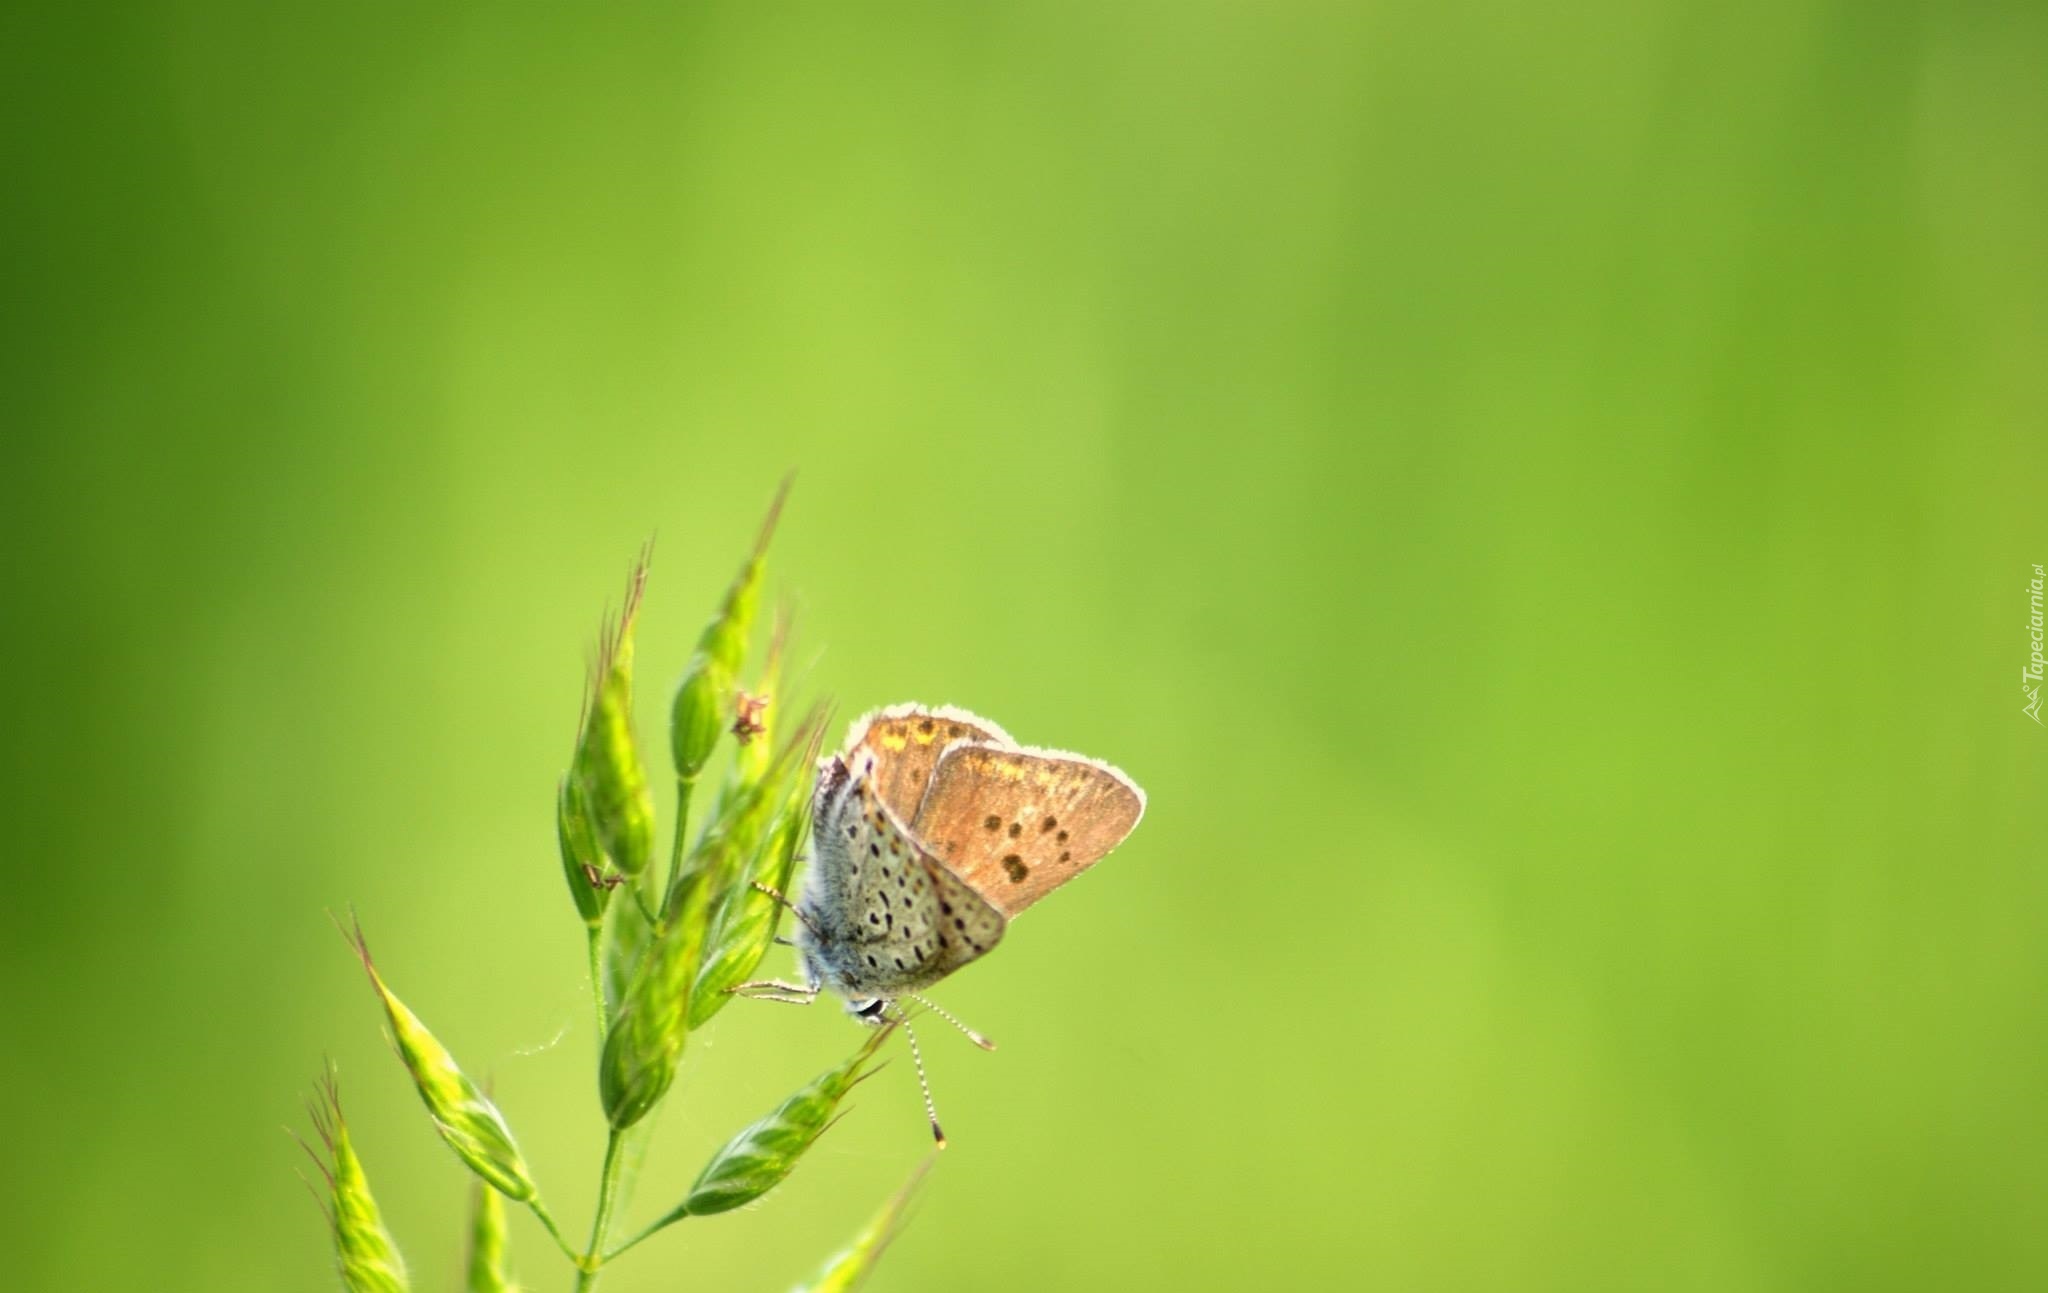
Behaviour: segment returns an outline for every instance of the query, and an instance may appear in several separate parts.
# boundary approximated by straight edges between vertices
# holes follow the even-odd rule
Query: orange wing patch
[[[1128,835],[1144,812],[1144,794],[1121,770],[1082,756],[969,742],[941,750],[912,827],[913,833],[968,886],[1006,916],[1014,916],[1101,859]]]
[[[896,706],[876,712],[855,723],[844,757],[854,772],[868,777],[882,801],[905,822],[913,821],[941,752],[949,745],[962,741],[986,742],[1006,746],[1013,744],[1000,727],[969,713],[947,707],[929,708],[912,704]],[[873,757],[871,769],[863,755]]]

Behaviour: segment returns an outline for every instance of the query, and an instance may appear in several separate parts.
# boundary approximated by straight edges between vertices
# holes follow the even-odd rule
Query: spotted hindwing
[[[832,827],[845,842],[846,870],[842,927],[846,944],[838,961],[846,989],[857,995],[889,997],[920,990],[992,949],[1004,933],[1004,916],[937,861],[881,799],[873,783],[872,757],[858,756],[842,808],[835,814]]]
[[[1017,914],[1106,855],[1132,831],[1144,811],[1144,794],[1122,771],[1095,759],[1052,751],[998,746],[968,741],[948,747],[937,761],[911,828],[950,871],[1007,918]]]

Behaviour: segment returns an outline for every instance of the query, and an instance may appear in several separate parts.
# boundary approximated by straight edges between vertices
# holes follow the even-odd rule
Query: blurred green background
[[[772,575],[796,606],[812,683],[853,712],[904,698],[967,704],[1033,741],[1099,753],[1148,787],[1152,811],[1130,843],[938,995],[1003,1049],[927,1039],[935,1091],[954,1141],[875,1288],[2014,1289],[2048,1285],[2048,733],[2021,714],[2030,567],[2048,555],[2048,10],[2037,4],[1356,4],[788,4],[15,7],[0,24],[8,96],[4,353],[8,880],[1,1209],[12,1288],[323,1290],[333,1277],[285,1123],[331,1053],[374,1184],[424,1290],[455,1286],[466,1175],[431,1135],[327,911],[357,906],[396,988],[497,1091],[564,1221],[586,1225],[600,1143],[577,927],[554,856],[552,789],[573,732],[583,655],[642,538],[660,536],[639,642],[643,736],[658,750],[668,689],[780,474],[800,472]],[[926,1151],[914,1081],[899,1057],[784,1189],[743,1215],[686,1224],[615,1268],[606,1290],[786,1288],[848,1236]],[[836,1010],[730,1009],[690,1052],[633,1217],[675,1198],[710,1148],[854,1043]],[[522,1217],[514,1257],[534,1288],[567,1288],[564,1268]]]

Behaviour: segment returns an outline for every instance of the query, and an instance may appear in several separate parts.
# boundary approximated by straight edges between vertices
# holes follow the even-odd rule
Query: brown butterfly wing
[[[914,821],[938,758],[947,746],[964,740],[1008,747],[1014,744],[1000,727],[973,714],[948,707],[930,708],[909,703],[877,711],[855,723],[843,758],[851,769],[868,777],[883,803],[904,822]],[[863,756],[872,756],[871,767]]]
[[[825,796],[826,809],[818,822],[817,864],[837,868],[827,891],[841,895],[844,919],[829,926],[845,935],[838,975],[847,989],[889,998],[926,987],[991,950],[1004,934],[1005,918],[928,852],[856,772],[843,793]],[[841,768],[835,781],[850,776]]]
[[[1144,794],[1125,774],[1109,765],[1082,756],[969,742],[948,747],[938,758],[912,827],[913,833],[959,878],[1007,917],[1017,914],[1106,855],[1130,833],[1144,812]]]

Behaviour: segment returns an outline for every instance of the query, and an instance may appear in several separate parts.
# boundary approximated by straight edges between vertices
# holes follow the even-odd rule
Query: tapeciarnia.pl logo
[[[2030,659],[2023,673],[2023,690],[2027,701],[2022,711],[2037,723],[2045,726],[2042,716],[2042,687],[2044,672],[2044,583],[2048,583],[2048,575],[2041,564],[2035,564],[2029,587],[2030,612],[2028,625],[2031,643]]]

